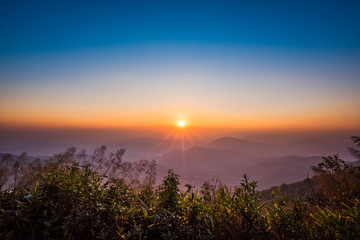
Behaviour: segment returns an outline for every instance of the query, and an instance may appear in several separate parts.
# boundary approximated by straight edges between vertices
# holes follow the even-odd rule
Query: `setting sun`
[[[186,122],[182,120],[179,120],[177,124],[177,125],[179,128],[183,128],[186,127]]]

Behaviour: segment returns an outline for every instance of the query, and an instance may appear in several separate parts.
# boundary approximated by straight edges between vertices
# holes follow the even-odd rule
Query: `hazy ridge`
[[[156,180],[160,181],[166,174],[168,169],[173,169],[180,174],[182,183],[194,185],[198,187],[207,179],[219,179],[225,184],[238,185],[245,173],[253,180],[257,180],[260,189],[268,188],[275,185],[299,181],[311,174],[310,167],[319,163],[323,156],[338,154],[346,160],[349,156],[346,148],[351,142],[341,141],[329,141],[311,138],[306,138],[279,143],[262,142],[243,138],[225,136],[209,141],[199,141],[193,144],[189,141],[182,141],[178,139],[142,138],[130,138],[111,141],[106,145],[109,152],[121,148],[126,150],[124,161],[134,161],[142,159],[156,160],[158,165],[158,176]],[[0,146],[0,152],[16,154],[27,151],[31,157],[49,155],[61,152],[71,145],[59,144],[43,141]],[[94,148],[99,145],[93,143],[74,145],[80,149],[85,148],[90,155]]]

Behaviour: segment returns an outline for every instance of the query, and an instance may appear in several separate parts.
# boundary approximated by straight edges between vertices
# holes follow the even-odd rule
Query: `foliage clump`
[[[360,239],[360,202],[358,193],[359,187],[358,177],[360,173],[360,168],[343,161],[337,155],[324,158],[323,162],[313,168],[316,176],[313,181],[317,182],[316,194],[306,197],[302,196],[286,199],[279,189],[272,193],[272,201],[266,202],[260,192],[256,190],[257,183],[248,179],[246,174],[239,186],[231,187],[215,182],[205,182],[199,191],[189,184],[186,191],[179,190],[180,176],[170,170],[159,186],[155,187],[156,162],[142,161],[131,163],[122,161],[124,150],[106,155],[106,147],[100,147],[90,156],[83,151],[78,152],[74,148],[33,165],[30,173],[18,171],[27,167],[21,165],[21,160],[7,155],[4,161],[10,169],[1,168],[2,189],[0,193],[0,239],[221,239]]]

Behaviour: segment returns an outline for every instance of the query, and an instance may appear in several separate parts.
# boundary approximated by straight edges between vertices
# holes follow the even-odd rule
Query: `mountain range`
[[[169,139],[137,138],[121,139],[107,144],[108,151],[114,151],[123,147],[126,151],[124,160],[131,161],[143,159],[156,160],[158,165],[158,183],[167,174],[167,170],[171,168],[180,175],[182,184],[190,184],[199,187],[207,179],[219,179],[224,183],[232,185],[239,185],[245,173],[252,179],[258,181],[259,189],[264,189],[279,184],[299,181],[311,175],[311,166],[315,165],[322,161],[322,156],[338,154],[345,160],[352,160],[345,147],[351,146],[351,142],[341,141],[328,141],[316,139],[302,139],[281,143],[269,143],[226,136],[210,141],[194,142]],[[49,155],[63,151],[68,147],[64,144],[57,144],[46,142],[36,142],[14,146],[0,146],[0,152],[9,152],[13,154],[20,154],[20,148],[32,155]],[[82,145],[79,149],[84,148],[88,150],[88,154],[92,153],[94,145]]]

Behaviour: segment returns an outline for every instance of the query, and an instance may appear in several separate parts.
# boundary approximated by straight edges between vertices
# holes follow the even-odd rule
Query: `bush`
[[[256,181],[250,182],[246,175],[240,185],[233,188],[217,183],[205,182],[200,192],[189,185],[187,191],[179,191],[179,176],[171,169],[158,188],[154,187],[154,179],[156,171],[155,162],[142,161],[134,163],[122,162],[124,151],[120,150],[106,158],[105,147],[97,148],[91,157],[82,152],[78,153],[72,147],[65,152],[52,157],[44,164],[37,166],[27,182],[25,177],[19,173],[14,184],[0,192],[0,239],[192,239],[356,239],[360,239],[360,203],[357,193],[359,186],[356,179],[358,168],[349,165],[337,157],[329,157],[313,169],[319,178],[323,177],[327,180],[334,181],[323,185],[323,193],[317,194],[310,198],[299,197],[286,201],[279,189],[272,196],[272,200],[268,202],[262,201],[260,192],[256,190]],[[340,191],[334,187],[342,187]]]

